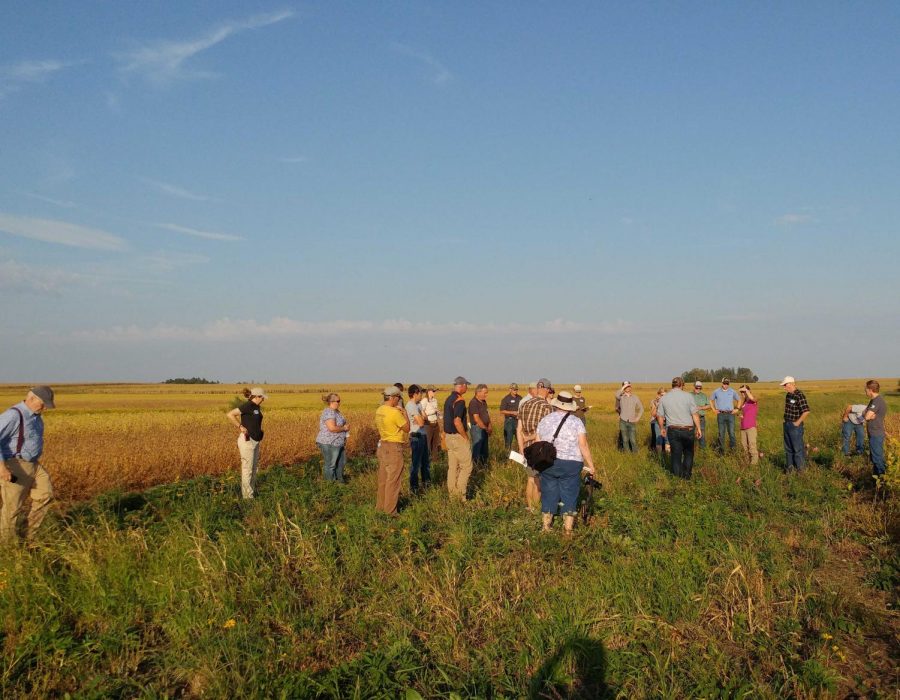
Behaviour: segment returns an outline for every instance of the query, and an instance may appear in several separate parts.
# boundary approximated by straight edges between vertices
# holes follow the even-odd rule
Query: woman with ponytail
[[[240,431],[237,442],[241,458],[241,491],[243,499],[253,499],[256,494],[256,480],[259,458],[259,443],[263,440],[261,403],[268,397],[260,386],[252,389],[245,388],[242,392],[247,401],[239,407],[233,409],[226,414],[228,418]]]

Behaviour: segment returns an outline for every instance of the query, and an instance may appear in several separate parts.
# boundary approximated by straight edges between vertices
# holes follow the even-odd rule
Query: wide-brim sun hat
[[[579,409],[572,393],[565,391],[561,391],[548,403],[554,407],[566,411],[573,412]]]

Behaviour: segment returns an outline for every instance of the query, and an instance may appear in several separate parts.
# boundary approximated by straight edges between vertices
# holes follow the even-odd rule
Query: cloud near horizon
[[[381,321],[303,321],[282,317],[276,317],[267,322],[225,318],[197,327],[160,324],[150,327],[132,325],[74,332],[70,337],[75,340],[105,342],[133,342],[183,340],[188,341],[216,341],[266,337],[326,337],[342,335],[377,334],[436,336],[446,335],[549,335],[579,333],[611,335],[630,333],[635,330],[634,324],[622,320],[594,323],[581,323],[558,319],[535,324],[450,322],[443,323],[413,322],[402,319],[392,319]]]
[[[123,238],[101,230],[70,223],[63,221],[11,215],[0,212],[0,231],[20,237],[79,248],[115,251],[123,250],[128,246]]]
[[[178,80],[210,78],[215,77],[215,73],[190,68],[185,65],[190,59],[239,33],[272,25],[293,17],[297,14],[292,10],[286,10],[258,15],[242,20],[229,21],[212,28],[196,38],[184,40],[159,40],[146,43],[130,51],[113,55],[120,62],[120,71],[124,74],[138,74],[150,82],[159,86],[165,86]]]

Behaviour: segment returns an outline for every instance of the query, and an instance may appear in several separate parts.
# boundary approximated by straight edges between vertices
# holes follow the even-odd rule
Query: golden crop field
[[[43,460],[51,474],[60,501],[81,500],[112,489],[133,490],[208,474],[213,475],[239,469],[236,432],[224,416],[243,387],[236,385],[97,384],[93,385],[56,385],[56,409],[45,414],[46,444]],[[270,398],[263,404],[265,437],[261,449],[261,466],[298,463],[318,453],[315,443],[322,393],[337,391],[343,398],[342,409],[351,425],[348,454],[372,453],[377,438],[373,425],[373,414],[380,402],[380,385],[266,385]],[[613,395],[617,384],[584,384],[584,394],[594,409],[590,414],[590,424],[614,431]],[[800,383],[808,395],[859,394],[862,402],[864,380],[851,379]],[[0,406],[10,406],[25,397],[27,385],[4,385],[0,387]],[[659,386],[667,386],[667,382],[634,384],[646,408]],[[760,398],[781,397],[782,389],[774,383],[761,383],[754,386]],[[488,400],[495,412],[506,391],[506,385],[493,385]],[[439,399],[446,397],[449,386],[440,385]],[[897,380],[885,380],[885,386],[891,391]],[[837,419],[816,414],[816,420]],[[569,385],[559,385],[556,390],[571,389]],[[499,425],[501,417],[495,413],[494,422]]]

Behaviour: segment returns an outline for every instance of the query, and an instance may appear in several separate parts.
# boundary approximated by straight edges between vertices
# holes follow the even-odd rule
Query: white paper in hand
[[[509,455],[509,459],[518,463],[523,466],[527,466],[527,462],[526,458],[522,454],[515,451],[510,451]]]

